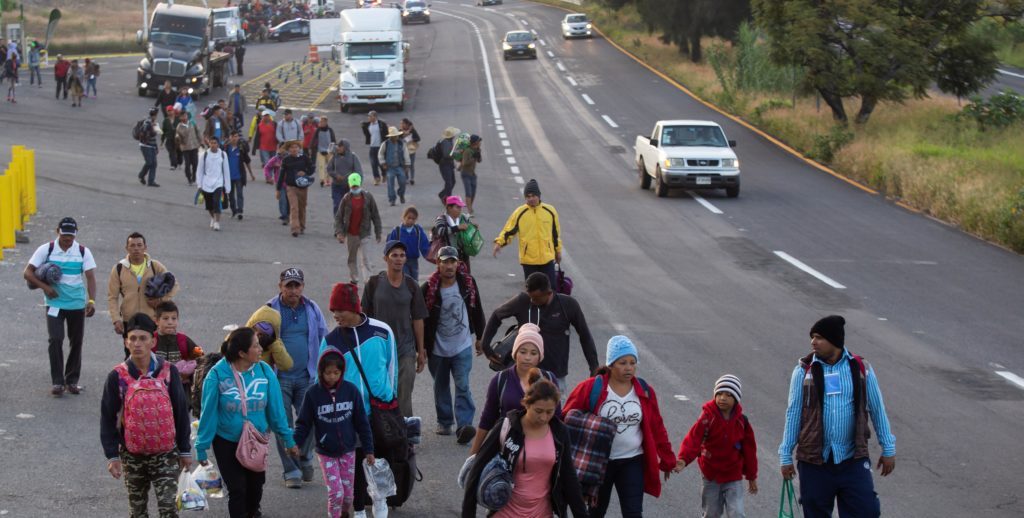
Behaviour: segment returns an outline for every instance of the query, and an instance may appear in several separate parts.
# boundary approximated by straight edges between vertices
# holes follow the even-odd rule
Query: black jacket
[[[277,184],[277,188],[288,186],[296,187],[297,172],[305,172],[306,176],[312,176],[315,172],[308,157],[302,154],[295,156],[288,155],[283,158],[280,172]]]
[[[473,296],[475,304],[470,305],[470,292],[465,276],[460,272],[456,272],[456,281],[464,303],[466,305],[471,332],[480,340],[483,336],[485,318],[482,306],[482,302],[477,284],[473,282]],[[441,311],[442,298],[440,292],[440,285],[438,285],[438,292],[432,305],[427,307],[428,315],[424,322],[424,344],[427,355],[431,354],[436,341],[436,333]],[[420,288],[426,301],[426,295],[429,288],[429,282],[424,282]]]
[[[519,325],[530,322],[539,325],[545,346],[544,360],[538,365],[540,369],[552,371],[559,377],[565,377],[568,372],[568,365],[570,341],[570,326],[576,330],[589,370],[593,374],[599,366],[595,343],[578,302],[570,296],[561,294],[553,294],[551,301],[543,307],[534,306],[527,293],[521,292],[496,309],[488,320],[484,334],[482,346],[485,354],[492,355],[491,343],[503,321],[513,316]]]
[[[364,121],[361,125],[365,138],[365,144],[370,146],[371,140],[371,135],[369,129],[369,121]],[[378,119],[377,123],[380,130],[380,135],[382,143],[386,139],[386,135],[388,132],[388,128],[386,123],[382,120]]]
[[[501,421],[495,424],[486,437],[467,476],[462,511],[462,518],[474,518],[477,514],[477,486],[484,467],[496,455],[502,455],[514,471],[519,454],[523,449],[525,437],[521,422],[524,410],[518,409],[509,412],[506,417],[510,420],[510,427],[504,445],[500,444]],[[551,508],[556,516],[567,517],[566,508],[571,508],[573,516],[577,518],[589,516],[583,499],[572,457],[569,435],[562,422],[553,418],[549,423],[555,444],[556,460],[551,474],[550,491]],[[503,446],[509,444],[517,446],[514,450]]]
[[[120,379],[116,371],[111,370],[105,382],[101,402],[100,437],[106,459],[117,459],[124,439],[120,418],[123,407],[123,394],[127,387],[120,386]],[[166,364],[170,371],[168,388],[173,410],[177,449],[180,455],[189,456],[191,447],[190,434],[189,402],[182,385],[178,371],[173,364]],[[141,374],[130,360],[125,360],[129,375],[137,380]],[[166,361],[154,354],[150,357],[157,362],[154,373],[163,368]]]
[[[173,90],[173,89],[169,92],[162,89],[158,92],[154,105],[154,106],[159,108],[165,117],[167,115],[166,106],[173,106],[176,102],[179,93]]]

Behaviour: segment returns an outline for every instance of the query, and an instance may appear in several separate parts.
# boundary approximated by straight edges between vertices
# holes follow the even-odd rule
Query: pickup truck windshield
[[[662,130],[660,145],[664,147],[728,147],[728,143],[721,129],[714,126],[666,126]]]
[[[356,60],[379,59],[392,59],[398,57],[398,47],[397,43],[391,42],[386,43],[350,43],[345,46],[345,55],[346,59]]]

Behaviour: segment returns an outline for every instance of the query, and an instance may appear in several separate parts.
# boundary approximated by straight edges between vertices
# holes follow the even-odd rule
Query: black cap
[[[478,135],[475,134],[471,135],[469,140],[470,144],[474,144],[482,140],[482,138]]]
[[[151,107],[148,112],[150,116],[153,116],[159,113],[159,109],[158,109],[155,107]]]
[[[69,217],[64,217],[60,222],[58,226],[59,233],[62,235],[70,235],[74,236],[77,235],[78,229],[77,222],[73,218]]]
[[[400,248],[404,251],[408,252],[406,245],[400,241],[396,240],[390,240],[385,243],[384,250],[384,256],[387,257],[394,248]]]
[[[286,284],[290,282],[299,282],[300,284],[304,284],[304,274],[302,270],[297,268],[289,268],[281,272],[280,277],[280,281]]]
[[[143,313],[137,313],[126,322],[125,333],[138,330],[144,331],[150,334],[154,333],[157,329],[156,325],[150,317]]]
[[[450,259],[459,259],[459,252],[455,247],[451,246],[444,246],[439,249],[437,255],[437,260],[442,261]]]
[[[844,348],[845,336],[845,329],[844,331],[845,320],[842,316],[836,315],[831,315],[818,320],[813,326],[810,331],[810,335],[817,334],[828,340],[834,346],[838,348]]]

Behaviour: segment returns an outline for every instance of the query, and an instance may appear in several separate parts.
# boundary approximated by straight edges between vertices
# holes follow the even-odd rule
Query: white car
[[[572,13],[565,16],[561,23],[561,32],[564,39],[579,37],[592,38],[593,27],[586,14],[576,13]]]

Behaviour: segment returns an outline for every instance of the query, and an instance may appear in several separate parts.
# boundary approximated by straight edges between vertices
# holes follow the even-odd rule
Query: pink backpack
[[[145,374],[134,380],[129,373],[127,365],[123,363],[117,365],[114,369],[118,374],[123,390],[122,424],[126,449],[129,453],[147,455],[171,452],[176,446],[174,415],[168,387],[170,370],[165,361],[155,377]]]

